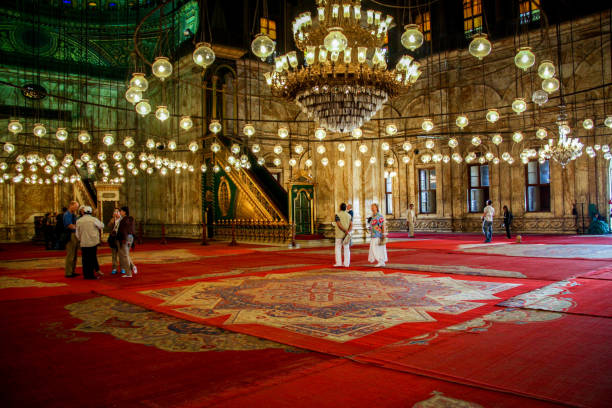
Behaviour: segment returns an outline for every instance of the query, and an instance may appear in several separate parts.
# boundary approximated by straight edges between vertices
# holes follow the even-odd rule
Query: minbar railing
[[[254,220],[238,219],[231,219],[229,220],[220,220],[213,223],[214,233],[214,239],[222,241],[227,240],[232,242],[239,241],[272,242],[285,243],[292,241],[292,229],[291,225],[280,221]]]

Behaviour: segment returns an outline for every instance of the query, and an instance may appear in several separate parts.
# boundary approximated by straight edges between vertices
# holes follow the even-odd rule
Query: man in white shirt
[[[348,237],[352,228],[352,216],[346,211],[347,207],[345,203],[340,204],[340,212],[335,215],[335,263],[334,267],[349,267],[350,263],[350,237]],[[342,262],[342,249],[344,253],[344,265]]]
[[[493,219],[495,212],[494,208],[491,206],[492,202],[491,200],[487,200],[486,205],[484,209],[482,220],[483,221],[482,228],[483,232],[485,236],[485,243],[491,242],[492,238],[492,231]]]
[[[83,275],[84,279],[96,279],[94,272],[97,264],[97,246],[100,242],[100,233],[104,227],[104,224],[98,219],[92,216],[92,208],[88,206],[83,207],[84,215],[76,221],[76,237],[80,242],[82,254]]]

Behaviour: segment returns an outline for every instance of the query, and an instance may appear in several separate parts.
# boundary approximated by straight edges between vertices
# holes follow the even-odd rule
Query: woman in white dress
[[[368,260],[369,263],[377,262],[375,266],[380,267],[384,266],[388,259],[387,256],[386,246],[387,232],[384,217],[380,213],[377,204],[372,204],[371,208],[373,216],[368,220],[371,231],[371,239]]]

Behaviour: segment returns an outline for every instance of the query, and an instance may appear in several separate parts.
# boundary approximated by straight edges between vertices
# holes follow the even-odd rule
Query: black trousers
[[[511,238],[510,225],[509,223],[504,223],[507,238],[509,239]]]
[[[81,247],[82,254],[82,258],[83,274],[84,279],[95,279],[95,271],[98,264],[97,257],[97,245],[92,247]]]

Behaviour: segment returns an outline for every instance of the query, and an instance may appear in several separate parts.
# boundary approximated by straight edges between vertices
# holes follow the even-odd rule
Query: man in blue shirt
[[[68,236],[66,246],[65,271],[65,277],[72,278],[79,275],[75,272],[79,243],[75,235],[76,227],[76,212],[79,207],[79,203],[75,201],[71,201],[66,212],[64,213],[63,218],[64,231]]]

